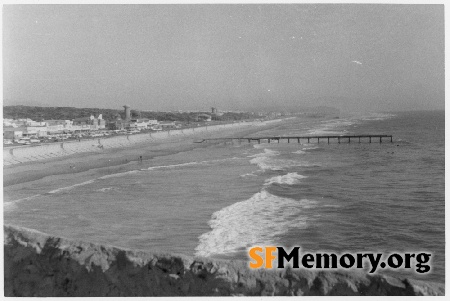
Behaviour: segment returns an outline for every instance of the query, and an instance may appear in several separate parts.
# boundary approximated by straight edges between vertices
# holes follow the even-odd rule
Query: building
[[[142,130],[143,129],[147,129],[154,125],[157,125],[159,121],[155,120],[147,119],[143,118],[145,119],[134,119],[130,120],[129,128],[132,129]]]
[[[130,125],[130,121],[124,120],[123,121],[118,113],[115,120],[111,121],[107,124],[107,128],[110,130],[124,130],[129,129]]]
[[[102,119],[102,114],[100,114],[97,119],[92,115],[88,117],[77,118],[73,120],[73,125],[78,125],[82,127],[82,129],[84,128],[88,128],[91,130],[98,130],[105,129],[106,127],[106,121]]]
[[[72,130],[73,121],[69,120],[44,120],[47,126],[47,130],[48,134],[56,134],[73,131]]]
[[[3,139],[10,139],[14,140],[19,139],[23,137],[23,134],[26,130],[26,128],[22,127],[4,127],[3,130]]]
[[[115,118],[116,119],[111,121],[105,126],[110,130],[126,130],[131,128],[135,130],[138,126],[138,122],[139,123],[139,127],[144,127],[142,126],[144,125],[137,121],[139,119],[131,119],[131,109],[129,105],[123,105],[124,109],[125,119],[121,118],[120,114],[116,114]],[[140,111],[139,114],[140,116]]]
[[[175,129],[181,127],[179,126],[173,121],[162,121],[164,122],[159,122],[159,126],[163,129],[161,130]]]
[[[34,122],[30,119],[29,118],[25,119],[4,119],[3,121],[3,125],[5,126],[18,127],[27,125],[27,123]]]
[[[28,137],[32,136],[39,137],[47,136],[48,129],[46,122],[36,122],[29,119],[23,119],[21,120],[4,120],[4,131],[3,131],[5,139],[15,139],[23,137]]]
[[[123,106],[125,110],[125,120],[130,120],[131,118],[131,112],[130,107],[129,105],[125,105]]]
[[[48,128],[45,122],[41,122],[40,124],[28,125],[26,127],[26,136],[30,136],[43,137],[47,136],[48,130]]]
[[[211,116],[207,114],[200,114],[196,116],[196,121],[204,121],[208,122],[211,121]]]

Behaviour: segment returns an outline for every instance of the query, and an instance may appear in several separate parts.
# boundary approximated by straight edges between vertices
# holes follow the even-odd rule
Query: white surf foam
[[[108,192],[106,191],[114,190],[114,187],[107,187],[99,189],[98,189],[95,191],[102,192]]]
[[[30,200],[35,198],[41,196],[41,194],[37,194],[35,195],[34,195],[20,199],[15,200],[11,201],[7,201],[3,203],[4,210],[7,211],[11,211],[17,208],[17,203],[24,201]]]
[[[268,146],[268,144],[266,143],[262,143],[260,144],[253,144],[253,148],[258,149],[264,149],[265,152],[266,150],[266,149]],[[277,147],[275,146],[279,144],[277,143],[272,143],[271,145]],[[272,152],[277,152],[269,149],[268,149],[267,149],[267,151]]]
[[[247,177],[253,177],[258,175],[254,173],[256,172],[251,172],[253,173],[249,173],[241,175],[239,176],[244,178]]]
[[[210,256],[214,254],[223,254],[231,252],[235,252],[256,245],[271,245],[276,244],[278,238],[292,228],[302,228],[306,227],[308,218],[307,214],[302,214],[302,210],[316,206],[315,201],[305,199],[300,200],[278,197],[263,190],[257,193],[247,200],[240,202],[234,204],[214,213],[209,223],[212,230],[199,236],[199,244],[196,248],[196,256]]]
[[[371,114],[367,116],[364,116],[360,119],[363,120],[385,120],[396,116],[395,114],[377,113],[371,113]]]
[[[310,135],[344,135],[349,132],[346,130],[334,130],[327,128],[323,128],[321,129],[317,129],[311,130],[307,133]]]
[[[264,152],[248,156],[246,157],[253,158],[263,157],[272,156],[276,156],[280,154],[280,152],[265,148],[264,147]]]
[[[299,166],[307,166],[318,165],[316,164],[312,164],[308,162],[304,161],[291,160],[287,159],[279,159],[268,157],[263,157],[265,156],[261,157],[258,157],[251,160],[250,159],[250,163],[258,165],[258,167],[262,170],[268,170],[281,171],[290,167]]]
[[[310,146],[306,147],[303,147],[302,150],[310,150],[320,148],[317,146]]]
[[[151,170],[164,169],[179,168],[177,167],[189,166],[194,165],[201,164],[201,162],[197,162],[196,161],[192,162],[178,164],[168,165],[156,166],[150,167],[146,169],[141,169],[144,170]]]
[[[301,150],[298,150],[291,153],[295,154],[305,154],[305,151]]]
[[[233,157],[231,158],[219,159],[215,160],[211,160],[201,161],[199,162],[195,161],[184,163],[168,165],[156,166],[150,167],[146,169],[141,169],[141,171],[153,170],[164,169],[169,169],[178,168],[186,166],[198,165],[214,163],[242,159],[242,158],[237,157]]]
[[[62,191],[73,189],[73,188],[90,184],[94,182],[96,180],[91,180],[84,182],[77,184],[76,184],[69,186],[56,189],[49,192],[47,193],[53,194],[58,193]]]
[[[139,170],[132,170],[130,171],[117,173],[109,175],[107,175],[97,178],[100,179],[105,179],[119,177],[123,177],[124,175],[137,173],[141,171]]]
[[[4,212],[8,212],[13,211],[17,208],[17,203],[14,201],[10,202],[4,202],[3,204],[3,208]]]
[[[265,148],[263,153],[259,153],[254,155],[248,156],[246,157],[250,158],[254,158],[250,160],[251,165],[252,164],[256,164],[262,170],[282,170],[283,166],[276,165],[274,159],[271,157],[279,156],[280,152],[272,150]]]
[[[343,119],[339,119],[337,120],[333,120],[325,121],[321,124],[311,129],[307,132],[310,135],[342,135],[348,133],[348,131],[344,129],[356,123],[356,121],[355,120]]]
[[[277,184],[292,185],[300,183],[300,180],[305,178],[307,177],[294,172],[284,175],[276,176],[266,180],[265,183],[266,186],[273,184]]]

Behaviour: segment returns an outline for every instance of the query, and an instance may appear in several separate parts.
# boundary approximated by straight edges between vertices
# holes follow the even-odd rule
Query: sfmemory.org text
[[[322,269],[350,269],[354,268],[361,269],[368,269],[370,273],[375,273],[378,268],[384,269],[386,268],[397,269],[401,268],[408,269],[412,269],[421,274],[430,272],[431,268],[429,262],[431,259],[432,254],[423,252],[419,253],[393,253],[383,256],[383,253],[346,253],[342,254],[324,253],[310,253],[300,254],[300,247],[293,247],[289,253],[282,247],[268,246],[264,247],[256,246],[249,249],[248,253],[251,260],[249,264],[250,268],[254,269],[263,268],[284,268],[287,263],[293,268]],[[276,259],[276,265],[273,264]]]

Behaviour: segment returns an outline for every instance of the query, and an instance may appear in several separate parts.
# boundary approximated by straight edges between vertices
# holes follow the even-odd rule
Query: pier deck
[[[282,136],[260,137],[235,137],[213,138],[206,138],[196,142],[197,143],[201,143],[210,141],[227,140],[237,140],[242,143],[242,140],[247,141],[250,143],[253,141],[257,141],[259,144],[262,141],[267,141],[269,144],[272,141],[276,141],[280,144],[280,140],[287,140],[288,143],[290,143],[292,139],[293,141],[297,141],[297,143],[301,143],[301,140],[307,140],[307,143],[314,142],[320,143],[320,140],[327,140],[328,145],[330,143],[330,139],[339,143],[342,141],[350,143],[352,140],[358,140],[359,144],[363,138],[371,144],[373,139],[377,140],[377,142],[382,143],[382,139],[386,138],[390,139],[391,144],[393,141],[393,135],[329,135],[325,135],[323,136]]]

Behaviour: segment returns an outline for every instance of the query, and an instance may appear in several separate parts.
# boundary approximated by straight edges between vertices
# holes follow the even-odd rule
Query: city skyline
[[[444,109],[444,5],[273,4],[220,5],[5,5],[3,11],[4,105],[23,104],[41,106],[57,106],[119,108],[124,102],[142,110],[166,111],[207,109],[213,106],[226,110],[262,110],[276,107],[281,111],[303,106],[324,105],[346,110],[395,111],[399,110]]]

